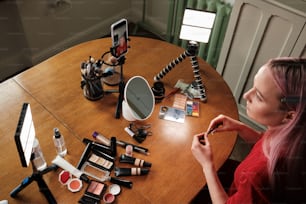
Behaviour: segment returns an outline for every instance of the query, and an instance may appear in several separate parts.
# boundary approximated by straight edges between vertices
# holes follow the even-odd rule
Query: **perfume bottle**
[[[58,128],[54,128],[54,133],[53,138],[54,144],[56,148],[57,154],[61,156],[62,157],[64,157],[67,153],[67,149],[65,143],[64,138],[61,134]]]
[[[45,160],[42,152],[40,146],[39,142],[37,138],[35,138],[33,143],[32,154],[32,160],[33,164],[38,171],[40,171],[44,170],[47,166],[47,164]]]

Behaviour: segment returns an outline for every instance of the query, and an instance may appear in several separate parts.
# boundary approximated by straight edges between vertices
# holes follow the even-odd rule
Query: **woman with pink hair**
[[[306,112],[305,108],[306,104],[306,58],[295,58],[283,57],[270,60],[260,68],[254,78],[253,86],[249,91],[244,94],[247,114],[250,118],[266,127],[265,132],[260,132],[255,130],[243,123],[221,114],[212,120],[206,132],[195,135],[193,140],[191,149],[194,156],[201,165],[206,179],[209,192],[212,203],[299,203],[306,202]],[[237,131],[238,135],[248,143],[254,143],[254,146],[248,155],[239,165],[235,170],[233,182],[229,191],[230,192],[226,192],[219,179],[213,163],[212,146],[210,145],[207,132],[213,129],[214,133],[226,131]]]

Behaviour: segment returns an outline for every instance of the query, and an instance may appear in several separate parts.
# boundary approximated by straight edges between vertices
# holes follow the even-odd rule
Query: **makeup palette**
[[[106,186],[104,183],[93,180],[91,180],[84,194],[80,200],[79,199],[79,203],[85,204],[100,203],[101,198],[106,188]]]
[[[99,165],[99,166],[104,168],[108,170],[111,169],[112,165],[113,167],[113,162],[106,159],[102,157],[95,154],[91,154],[91,155],[88,160],[88,162],[92,163],[94,166],[94,164]]]
[[[109,177],[110,173],[114,166],[114,158],[102,152],[95,148],[95,145],[88,143],[77,166],[77,169],[81,170],[85,174],[93,178],[102,182],[106,180]]]
[[[82,166],[80,170],[84,172],[87,175],[100,181],[104,181],[110,174],[110,172],[102,169],[95,166],[91,165],[91,163],[87,162],[85,162]]]
[[[63,185],[67,185],[68,190],[70,190],[72,192],[77,192],[81,190],[82,186],[82,181],[80,179],[76,178],[72,178],[72,176],[70,172],[63,170],[59,175],[59,182]]]

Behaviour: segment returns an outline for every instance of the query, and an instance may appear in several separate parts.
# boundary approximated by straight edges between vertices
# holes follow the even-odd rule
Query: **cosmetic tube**
[[[76,168],[71,164],[63,158],[61,156],[57,155],[55,159],[51,162],[54,164],[69,172],[76,177],[86,182],[87,184],[90,181],[88,177],[81,171]]]
[[[94,138],[100,142],[105,145],[110,146],[111,144],[110,140],[101,134],[95,131],[95,133],[94,131],[92,135],[93,137]]]
[[[98,151],[102,152],[106,154],[111,155],[113,154],[109,146],[108,146],[98,143],[86,138],[84,138],[83,141],[83,143],[87,145],[87,144],[91,144],[93,149],[97,150]]]
[[[110,181],[112,183],[117,184],[121,186],[127,187],[128,188],[132,188],[133,184],[131,181],[120,179],[114,177],[110,177],[110,176],[106,178],[106,181]]]
[[[119,162],[123,163],[127,163],[132,164],[139,167],[150,167],[153,165],[149,162],[144,161],[144,160],[129,156],[122,154],[119,159]]]
[[[112,154],[110,155],[115,157],[117,154],[117,150],[116,137],[111,137],[110,142],[110,147]]]
[[[121,146],[125,148],[127,145],[131,145],[133,147],[133,151],[147,155],[151,154],[148,152],[148,149],[143,147],[128,143],[121,140],[117,140],[116,143]]]
[[[150,170],[149,169],[141,168],[123,168],[115,167],[115,176],[125,176],[144,175],[148,174]]]

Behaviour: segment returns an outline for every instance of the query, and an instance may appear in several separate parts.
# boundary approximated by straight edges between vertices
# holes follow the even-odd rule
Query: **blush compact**
[[[80,179],[76,178],[72,178],[72,176],[70,172],[63,170],[59,175],[59,182],[63,185],[67,185],[68,190],[70,190],[72,192],[77,192],[81,190],[82,186],[82,181]]]
[[[92,180],[91,180],[84,194],[79,201],[79,203],[84,204],[95,204],[100,203],[101,198],[106,188],[106,185],[103,183],[98,181]]]

